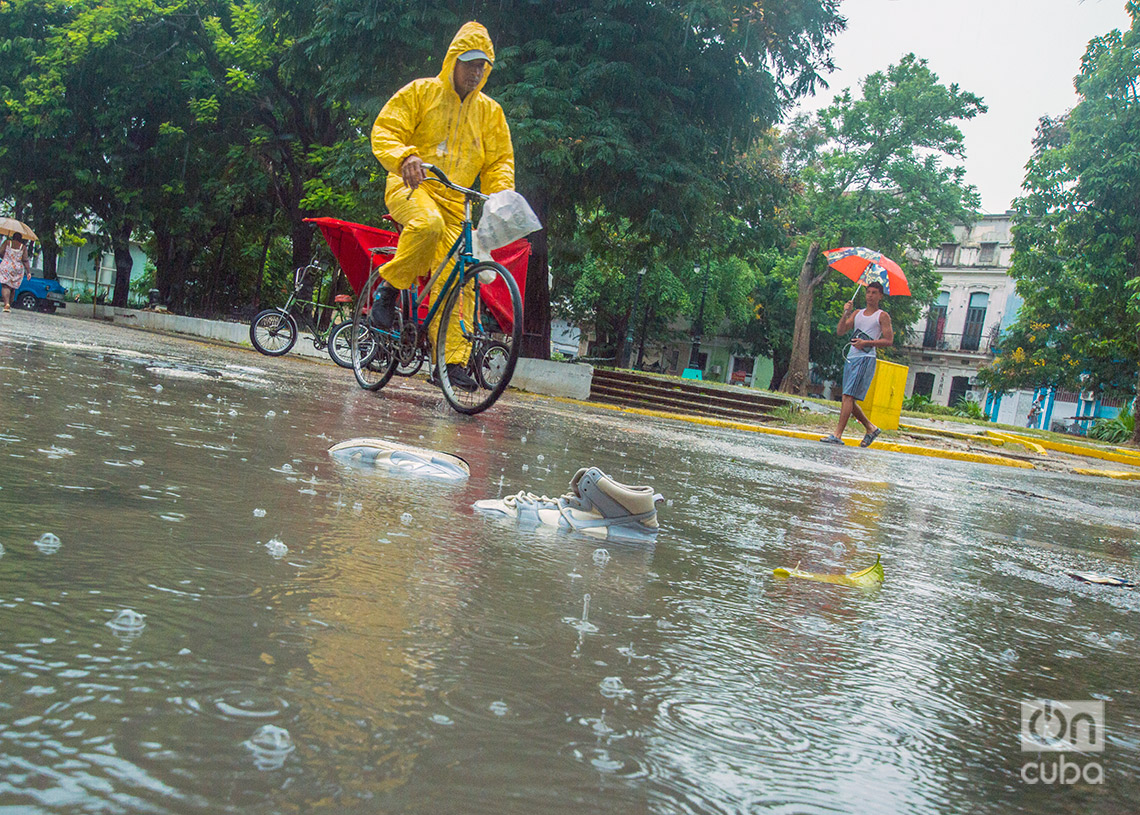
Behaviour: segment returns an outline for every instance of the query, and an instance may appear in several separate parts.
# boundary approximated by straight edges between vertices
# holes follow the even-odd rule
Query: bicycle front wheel
[[[329,333],[327,349],[332,360],[339,366],[350,369],[353,367],[351,356],[351,333],[352,323],[350,319],[336,324]]]
[[[515,279],[506,268],[494,262],[482,262],[465,271],[462,286],[456,286],[450,293],[442,311],[435,361],[437,377],[446,400],[458,412],[470,415],[476,414],[493,405],[508,385],[515,370],[522,339],[522,302]]]
[[[254,348],[267,356],[281,356],[289,352],[297,340],[298,328],[294,318],[286,312],[278,309],[266,309],[257,314],[251,323],[249,335]]]
[[[373,271],[359,294],[354,308],[350,331],[350,359],[355,378],[361,388],[374,391],[383,387],[392,378],[398,359],[389,336],[372,328],[369,319],[375,292],[381,281],[377,271]]]

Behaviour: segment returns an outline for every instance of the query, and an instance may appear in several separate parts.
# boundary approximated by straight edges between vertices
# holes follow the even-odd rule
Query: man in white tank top
[[[843,433],[852,414],[865,427],[866,433],[860,443],[860,447],[868,447],[880,435],[880,429],[872,424],[856,402],[864,399],[873,379],[876,361],[876,348],[890,346],[893,342],[893,330],[890,318],[886,311],[878,307],[885,293],[881,284],[874,282],[866,286],[866,309],[856,311],[852,300],[844,304],[844,312],[837,325],[837,335],[853,332],[843,372],[843,386],[841,408],[837,429],[833,434],[821,439],[823,443],[842,444]]]

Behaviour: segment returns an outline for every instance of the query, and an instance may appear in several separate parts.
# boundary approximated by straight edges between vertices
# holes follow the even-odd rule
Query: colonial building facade
[[[986,405],[988,393],[977,382],[977,371],[992,359],[1000,332],[1011,324],[1021,304],[1012,279],[1008,274],[1012,255],[1010,213],[983,216],[973,225],[955,227],[954,240],[927,252],[942,278],[942,287],[924,322],[920,322],[899,344],[909,368],[907,394],[923,394],[936,404],[952,406],[963,398]]]

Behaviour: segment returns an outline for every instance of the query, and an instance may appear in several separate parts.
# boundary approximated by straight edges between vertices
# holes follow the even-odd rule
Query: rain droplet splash
[[[131,609],[124,609],[115,614],[117,615],[105,624],[118,636],[127,638],[138,636],[145,627],[145,616]]]
[[[288,757],[295,749],[295,745],[288,731],[276,725],[264,725],[256,731],[250,739],[244,742],[244,746],[254,754],[254,763],[258,770],[266,771],[280,768]]]
[[[255,508],[253,511],[253,517],[266,517],[266,510],[261,508]]]
[[[592,559],[596,565],[603,566],[611,560],[611,556],[607,549],[603,548],[598,548],[593,554]]]
[[[283,558],[288,552],[288,548],[281,540],[274,538],[265,544],[265,546],[270,555],[276,559]]]
[[[54,554],[61,548],[61,539],[51,532],[42,534],[34,543],[38,550],[44,554]]]
[[[400,522],[404,525],[410,525],[413,521],[413,516],[409,513],[406,512],[400,515]]]

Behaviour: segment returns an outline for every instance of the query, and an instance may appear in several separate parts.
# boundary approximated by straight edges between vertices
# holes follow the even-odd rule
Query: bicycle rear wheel
[[[367,390],[379,390],[392,378],[398,360],[388,333],[372,329],[369,320],[375,291],[379,287],[381,280],[377,271],[373,271],[358,296],[354,309],[350,332],[351,366],[359,386]]]
[[[294,318],[286,312],[279,309],[267,309],[258,313],[251,323],[249,333],[251,342],[257,351],[269,356],[282,356],[289,352],[297,340],[298,328]]]
[[[446,400],[457,412],[472,415],[491,407],[507,387],[513,375],[521,345],[522,331],[522,301],[516,284],[508,269],[496,263],[484,262],[470,267],[464,274],[462,286],[456,286],[450,293],[442,311],[435,363],[437,377]],[[448,358],[464,371],[471,383],[465,388],[448,373]],[[494,272],[492,281],[486,284],[480,280],[480,273]]]

